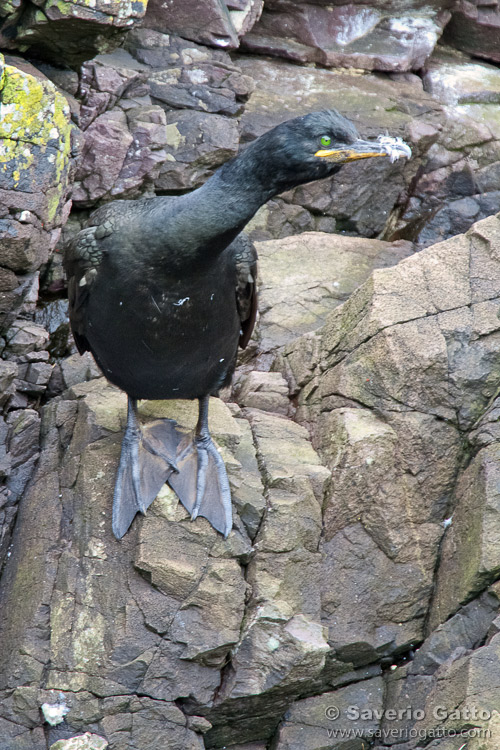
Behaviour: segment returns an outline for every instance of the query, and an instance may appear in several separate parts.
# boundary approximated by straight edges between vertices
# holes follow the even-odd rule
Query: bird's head
[[[360,138],[354,125],[334,109],[312,113],[283,122],[253,143],[256,152],[260,152],[258,161],[275,182],[282,181],[285,188],[326,177],[337,172],[342,165],[353,161],[374,157],[388,157],[393,161],[400,157],[411,157],[411,150],[401,139],[383,135],[373,140],[365,140]]]

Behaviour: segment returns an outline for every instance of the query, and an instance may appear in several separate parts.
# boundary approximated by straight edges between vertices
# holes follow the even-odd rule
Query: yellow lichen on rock
[[[0,183],[4,189],[17,189],[30,193],[41,189],[40,179],[43,183],[43,191],[47,198],[47,213],[44,219],[52,223],[67,189],[67,180],[71,149],[71,124],[69,107],[65,99],[50,81],[40,79],[6,64],[2,69],[2,76],[0,81]]]

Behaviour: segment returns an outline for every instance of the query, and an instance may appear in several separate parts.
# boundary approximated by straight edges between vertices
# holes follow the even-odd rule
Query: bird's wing
[[[92,214],[89,220],[89,226],[79,232],[67,245],[64,258],[64,266],[68,281],[69,316],[76,345],[80,354],[90,349],[85,333],[85,312],[92,286],[97,275],[103,255],[103,250],[100,240],[112,233],[114,226],[113,217],[107,206],[105,206]]]
[[[241,332],[239,342],[240,348],[245,348],[250,340],[256,320],[257,310],[257,253],[254,245],[246,234],[240,234],[233,243],[233,255],[236,267],[236,300],[241,323]]]

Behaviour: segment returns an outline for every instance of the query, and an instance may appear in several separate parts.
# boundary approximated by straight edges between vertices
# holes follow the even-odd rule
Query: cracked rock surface
[[[0,750],[428,750],[499,750],[500,550],[500,167],[498,2],[387,0],[376,4],[277,0],[197,0],[86,2],[0,0],[0,81]],[[262,133],[285,119],[329,106],[341,109],[367,138],[388,132],[409,142],[413,159],[348,164],[335,179],[303,186],[270,200],[246,227],[260,254],[260,316],[253,340],[242,355],[232,389],[211,402],[210,425],[229,472],[235,527],[225,541],[201,517],[192,523],[167,486],[120,543],[110,533],[112,493],[126,411],[125,396],[103,380],[90,355],[78,356],[69,336],[61,254],[63,241],[81,228],[90,211],[108,201],[190,191]],[[139,408],[143,422],[173,417],[186,432],[196,425],[196,405],[186,402],[143,402]]]
[[[372,272],[343,305],[327,313],[323,325],[278,349],[272,372],[243,372],[238,381],[240,405],[211,399],[211,426],[228,468],[234,500],[234,530],[225,541],[201,517],[193,523],[167,486],[120,543],[111,535],[110,506],[126,406],[125,396],[100,377],[71,385],[41,410],[41,452],[33,478],[25,491],[2,584],[1,599],[8,616],[2,623],[1,748],[39,750],[88,732],[119,750],[158,748],[158,734],[173,748],[250,750],[343,747],[331,734],[358,727],[360,742],[384,740],[395,726],[401,737],[419,729],[408,748],[420,748],[419,739],[439,730],[468,729],[467,710],[481,701],[480,727],[494,735],[496,690],[490,670],[497,656],[500,562],[498,556],[497,393],[500,382],[499,336],[500,216],[481,221],[468,232]],[[194,429],[196,406],[188,402],[145,402],[140,409],[143,421],[173,417],[184,430]],[[41,726],[39,710],[42,703],[67,707],[60,724]],[[36,414],[20,429],[10,454],[22,456],[24,431],[38,428]],[[441,710],[442,706],[461,706],[463,719]]]

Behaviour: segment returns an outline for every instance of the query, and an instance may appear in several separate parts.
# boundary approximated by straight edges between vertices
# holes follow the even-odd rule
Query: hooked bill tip
[[[393,137],[386,135],[380,135],[377,140],[389,157],[392,163],[401,157],[410,158],[412,154],[411,149],[400,137]]]

